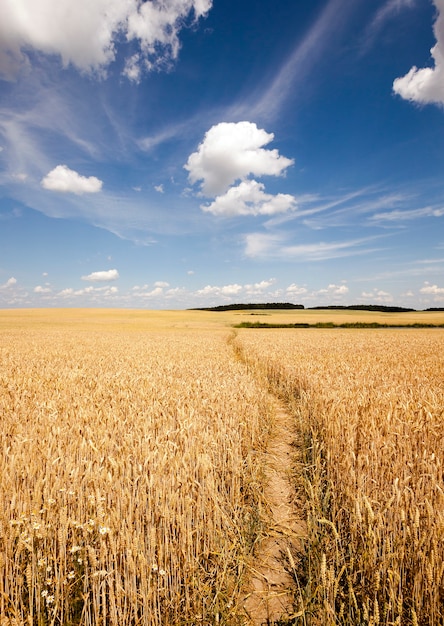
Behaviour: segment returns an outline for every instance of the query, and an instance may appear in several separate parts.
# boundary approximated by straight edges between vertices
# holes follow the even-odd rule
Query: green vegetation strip
[[[416,329],[421,328],[444,328],[444,324],[413,323],[411,324],[388,324],[373,322],[350,322],[338,324],[332,322],[302,323],[277,323],[255,322],[243,322],[232,326],[235,328],[328,328],[347,328],[362,329],[385,328],[412,328]]]

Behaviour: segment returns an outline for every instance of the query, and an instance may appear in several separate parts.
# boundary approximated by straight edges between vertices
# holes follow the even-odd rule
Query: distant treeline
[[[407,308],[394,306],[376,305],[352,305],[348,306],[336,305],[331,305],[329,306],[322,306],[310,307],[310,310],[332,309],[335,310],[348,310],[369,311],[394,313],[407,312],[415,312],[415,309],[411,308]]]
[[[253,310],[278,309],[304,309],[304,306],[299,304],[285,303],[250,303],[246,304],[233,304],[221,305],[213,307],[198,308],[190,309],[191,310],[214,311],[248,310],[255,309]]]
[[[266,303],[230,304],[211,307],[200,307],[189,310],[216,311],[251,310],[268,310],[277,309],[281,310],[290,309],[297,309],[302,310],[306,308],[301,304],[285,303]],[[320,310],[324,309],[335,310],[347,310],[368,311],[392,313],[415,312],[416,310],[412,308],[407,308],[394,306],[376,305],[351,305],[347,306],[337,305],[331,305],[329,306],[323,306],[309,307],[308,310]],[[426,311],[443,311],[444,308],[431,308]]]

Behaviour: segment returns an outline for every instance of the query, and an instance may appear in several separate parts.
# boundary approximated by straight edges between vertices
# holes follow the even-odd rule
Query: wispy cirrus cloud
[[[263,89],[262,94],[255,93],[253,97],[232,107],[232,116],[237,118],[248,114],[251,119],[259,119],[269,121],[275,120],[282,108],[290,97],[295,98],[295,93],[307,93],[307,84],[304,85],[304,89],[297,90],[309,76],[313,77],[313,69],[325,56],[327,51],[332,45],[333,38],[339,36],[351,13],[354,8],[353,3],[346,0],[329,0],[306,35],[295,47],[270,84]]]
[[[294,244],[288,243],[289,235],[281,233],[250,233],[245,236],[245,255],[250,258],[265,259],[276,259],[288,261],[300,260],[309,261],[323,261],[338,258],[368,254],[378,249],[367,245],[377,237],[360,238],[343,241],[326,242],[322,241],[305,244]]]
[[[444,207],[435,207],[425,207],[414,209],[388,211],[388,212],[377,213],[370,217],[370,220],[376,222],[394,222],[398,223],[427,217],[433,217],[438,218],[444,216]]]
[[[392,20],[399,16],[402,11],[415,7],[417,3],[417,0],[386,0],[376,11],[372,19],[365,29],[362,41],[362,52],[368,51],[375,41],[378,35],[385,26]]]

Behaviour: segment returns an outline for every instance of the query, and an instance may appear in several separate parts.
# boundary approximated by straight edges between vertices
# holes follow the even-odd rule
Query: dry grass
[[[261,469],[258,461],[271,415],[267,396],[234,358],[224,332],[157,332],[47,329],[39,321],[38,328],[2,330],[0,348],[0,612],[2,625],[34,624],[129,625],[238,623],[242,612],[238,602],[246,563],[260,528]]]
[[[302,571],[297,572],[303,590],[300,602],[301,624],[442,625],[444,620],[444,498],[443,472],[444,460],[443,420],[444,408],[444,332],[439,330],[355,331],[354,330],[240,331],[237,342],[251,369],[261,372],[276,393],[290,404],[306,442],[306,480],[308,536]]]

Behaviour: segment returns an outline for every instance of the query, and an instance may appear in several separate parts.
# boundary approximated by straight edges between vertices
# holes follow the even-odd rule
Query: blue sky
[[[420,309],[444,305],[444,0],[309,0],[297,2],[274,0],[44,0],[2,0],[0,14],[0,307],[116,307],[176,309],[236,302],[289,301],[315,307],[326,304],[392,304]]]

